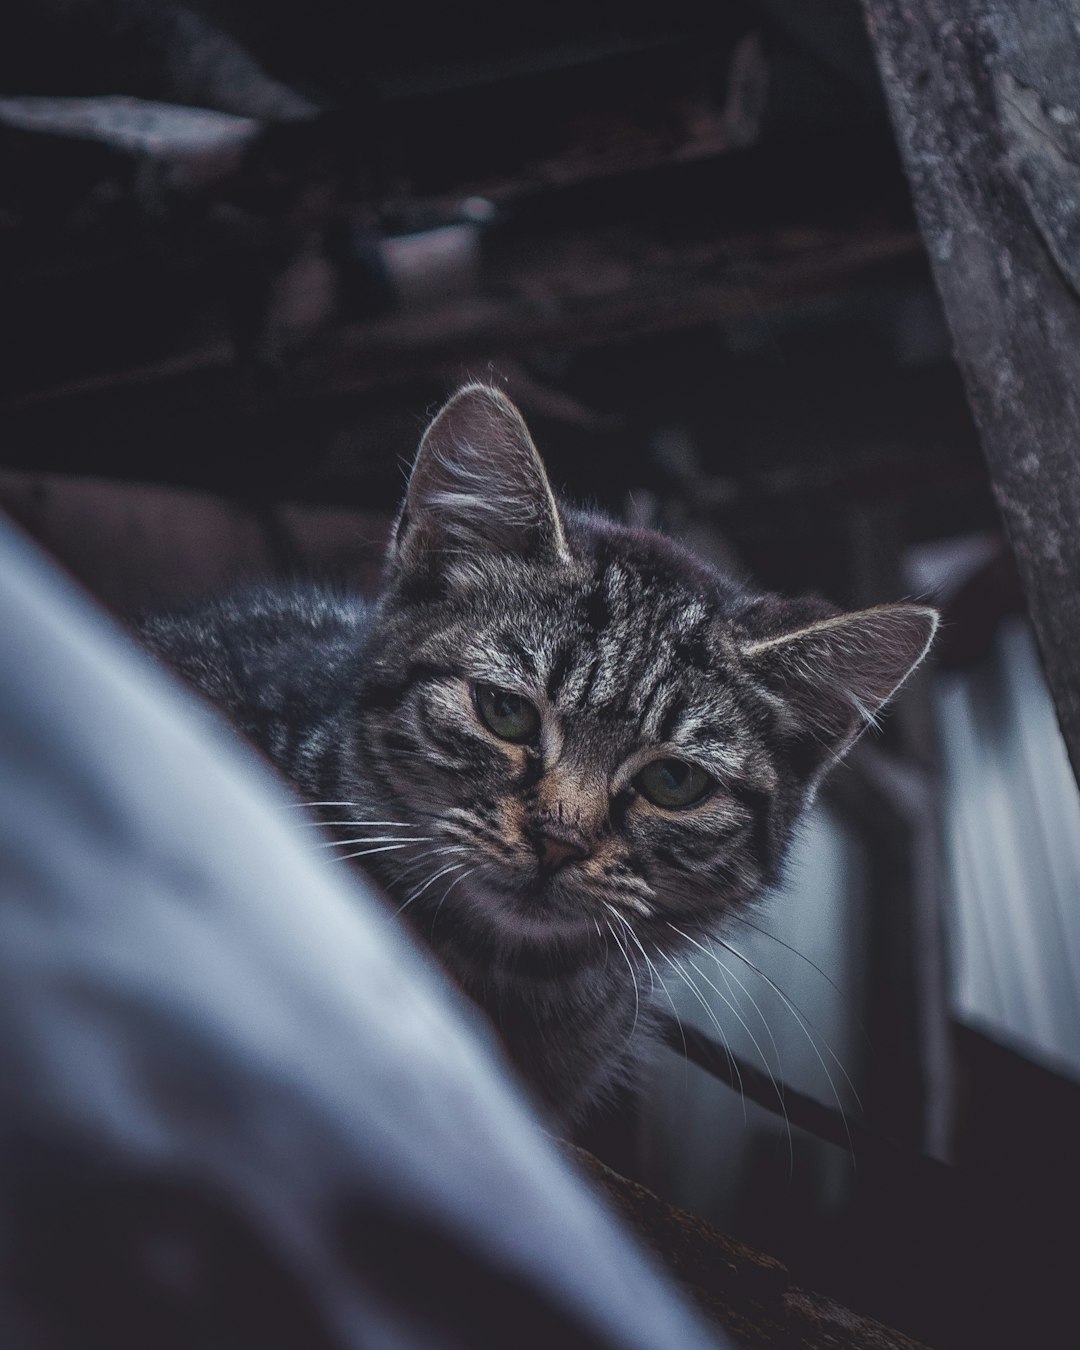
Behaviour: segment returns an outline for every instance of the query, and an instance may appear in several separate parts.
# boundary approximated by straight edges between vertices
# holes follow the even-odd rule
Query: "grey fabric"
[[[0,522],[0,1235],[0,1341],[9,1348],[241,1347],[556,1346],[692,1347],[718,1344],[561,1159],[509,1077],[478,1019],[354,877],[324,861],[285,791],[215,717],[155,669],[11,528]]]

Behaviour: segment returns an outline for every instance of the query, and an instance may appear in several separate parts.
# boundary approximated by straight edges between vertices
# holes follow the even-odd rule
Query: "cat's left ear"
[[[843,756],[927,654],[940,619],[933,608],[909,604],[896,604],[827,617],[743,646],[742,655],[751,673],[785,703],[791,728],[802,747],[803,770],[812,775]]]
[[[500,552],[558,560],[569,556],[563,527],[547,475],[520,412],[498,389],[477,383],[464,386],[448,402],[425,431],[409,481],[405,502],[394,533],[393,551],[407,566],[439,561],[441,553],[449,557],[464,552]]]

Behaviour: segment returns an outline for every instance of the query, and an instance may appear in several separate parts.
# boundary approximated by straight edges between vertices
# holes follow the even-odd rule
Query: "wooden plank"
[[[350,393],[402,376],[403,371],[439,369],[450,362],[487,360],[493,353],[520,355],[547,344],[565,350],[623,342],[638,336],[791,309],[808,300],[919,275],[923,264],[917,235],[908,228],[872,225],[856,229],[775,231],[741,238],[703,231],[699,221],[697,236],[674,244],[651,238],[648,230],[632,226],[536,231],[489,249],[475,289],[435,305],[403,311],[335,330],[324,344],[289,368],[291,387],[298,393]]]
[[[1074,772],[1080,774],[1080,312],[1080,41],[1073,8],[1052,0],[990,4],[985,0],[863,0],[924,237],[951,329],[998,501],[1013,546]]]
[[[342,325],[321,317],[293,351],[294,331],[272,362],[284,389],[296,398],[349,394],[471,361],[478,370],[487,360],[525,354],[544,344],[570,350],[625,341],[637,336],[792,309],[813,299],[924,276],[919,237],[908,227],[874,224],[852,228],[771,230],[748,236],[721,235],[700,221],[679,243],[665,242],[633,222],[617,227],[524,230],[486,242],[464,239],[460,253],[443,258],[406,257],[400,246],[387,256],[388,272],[403,305],[385,316]],[[220,295],[191,279],[185,288],[163,289],[162,309],[159,349],[180,335],[184,348],[130,355],[136,330],[129,322],[121,348],[104,369],[95,368],[103,340],[91,322],[69,340],[78,375],[50,379],[46,350],[29,387],[0,372],[0,406],[11,411],[85,393],[156,383],[189,373],[228,368],[238,357],[225,329]],[[110,290],[137,285],[137,276],[105,277],[95,294],[104,307]],[[32,293],[23,308],[40,315],[44,304]],[[461,226],[424,236],[466,234],[475,227]],[[59,315],[70,302],[64,292],[51,313]],[[145,328],[137,331],[144,347],[149,345]],[[416,273],[430,272],[427,284]]]
[[[870,1350],[919,1350],[921,1344],[871,1318],[849,1310],[832,1298],[795,1286],[785,1265],[716,1229],[697,1216],[678,1209],[641,1184],[616,1172],[588,1151],[564,1141],[563,1150],[607,1197],[621,1217],[656,1255],[704,1312],[730,1333],[745,1350]]]

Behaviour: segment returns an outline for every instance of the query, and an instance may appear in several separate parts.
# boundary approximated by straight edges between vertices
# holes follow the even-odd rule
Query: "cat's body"
[[[459,983],[487,1011],[523,1076],[553,1113],[571,1121],[635,1071],[668,975],[667,956],[703,941],[774,878],[797,819],[819,780],[925,652],[936,620],[931,610],[895,605],[844,617],[821,601],[792,602],[750,594],[665,538],[557,506],[520,416],[497,392],[473,385],[455,397],[425,435],[390,555],[383,593],[373,605],[312,589],[264,589],[217,601],[185,616],[147,622],[145,639],[269,755],[323,818]]]

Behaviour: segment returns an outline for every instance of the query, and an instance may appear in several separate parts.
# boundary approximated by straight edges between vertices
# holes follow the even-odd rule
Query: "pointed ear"
[[[509,552],[524,556],[545,556],[553,560],[569,557],[562,522],[542,463],[518,409],[498,389],[472,383],[457,391],[424,433],[408,485],[405,502],[395,530],[393,550],[407,566],[437,562],[440,552]]]
[[[899,603],[821,619],[785,633],[747,644],[742,651],[751,671],[788,705],[804,771],[810,774],[826,768],[846,752],[927,654],[940,618],[935,610],[927,607]]]

